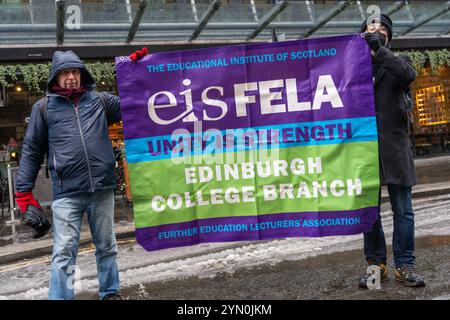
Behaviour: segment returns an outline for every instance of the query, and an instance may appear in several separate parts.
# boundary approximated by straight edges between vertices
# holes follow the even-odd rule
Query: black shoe
[[[120,294],[116,293],[112,294],[109,294],[105,296],[102,300],[123,300]]]
[[[414,272],[414,266],[412,265],[405,265],[399,268],[395,268],[395,280],[403,283],[411,287],[418,287],[425,286],[425,283],[422,277],[418,275]]]
[[[378,266],[380,267],[380,271],[381,273],[380,278],[381,282],[383,282],[389,280],[389,277],[387,268],[385,263],[381,263],[369,262],[369,266],[371,265]],[[360,279],[359,283],[359,287],[367,289],[368,288],[367,283],[368,278],[373,274],[371,273],[366,272],[366,274]]]
[[[47,234],[51,227],[51,225],[48,220],[42,209],[36,207],[32,205],[28,205],[25,214],[25,224],[33,229],[32,234],[33,239],[36,239],[42,237]]]

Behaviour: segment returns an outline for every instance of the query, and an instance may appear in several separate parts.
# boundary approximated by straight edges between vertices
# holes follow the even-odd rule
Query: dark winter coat
[[[376,54],[373,61],[374,86],[377,122],[379,141],[380,169],[380,174],[381,184],[395,184],[405,186],[412,186],[416,184],[416,174],[411,145],[411,141],[408,134],[408,120],[406,110],[406,104],[403,93],[408,89],[410,84],[415,80],[416,74],[409,58],[404,56],[395,56],[387,47],[381,47]]]
[[[23,149],[16,184],[16,192],[26,192],[32,190],[45,153],[48,147],[48,158],[47,167],[51,173],[54,199],[73,196],[86,192],[94,192],[102,190],[114,189],[116,185],[114,175],[115,159],[109,135],[108,125],[120,121],[121,117],[118,97],[110,94],[105,94],[106,108],[102,107],[102,101],[96,91],[95,82],[78,56],[71,51],[62,52],[57,50],[53,56],[51,73],[48,84],[46,115],[38,109],[42,107],[38,101],[32,108],[29,124],[23,144]],[[69,68],[81,68],[81,77],[82,83],[87,89],[80,98],[77,105],[65,97],[51,92],[51,88],[55,82],[57,74],[62,70]]]

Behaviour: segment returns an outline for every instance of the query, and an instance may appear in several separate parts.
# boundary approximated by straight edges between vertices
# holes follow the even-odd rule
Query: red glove
[[[29,204],[33,205],[40,209],[41,209],[41,207],[37,200],[33,197],[32,191],[28,191],[30,192],[17,192],[15,193],[17,205],[19,206],[21,213],[25,213]]]
[[[145,47],[143,47],[142,50],[137,50],[137,51],[133,53],[129,56],[132,61],[136,61],[147,55],[148,55],[148,49]]]

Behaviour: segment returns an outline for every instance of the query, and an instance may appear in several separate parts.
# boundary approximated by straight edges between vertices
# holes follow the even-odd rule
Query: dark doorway
[[[16,127],[0,127],[0,150],[2,145],[6,145],[8,142],[10,137],[14,137],[12,138],[16,139]]]

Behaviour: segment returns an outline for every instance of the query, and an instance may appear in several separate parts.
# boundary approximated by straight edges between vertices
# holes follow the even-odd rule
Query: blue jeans
[[[411,187],[389,184],[387,184],[389,197],[393,213],[393,241],[392,245],[393,249],[395,268],[405,265],[414,265],[415,260],[414,251],[414,214],[412,208],[412,194]],[[380,215],[374,224],[373,229],[369,232],[364,233],[364,252],[367,262],[371,260],[380,263],[386,263],[386,244]]]
[[[80,229],[84,212],[87,212],[93,242],[96,248],[96,257],[99,287],[99,294],[101,299],[107,295],[118,292],[119,288],[119,274],[116,260],[117,252],[117,246],[114,231],[114,194],[112,190],[91,193],[85,193],[81,195],[59,199],[52,202],[53,220],[53,230],[54,240],[51,267],[50,284],[48,298],[53,300],[58,299],[74,299],[74,276],[76,260],[78,252],[80,236]]]

